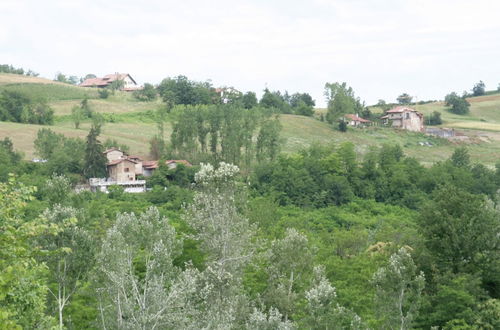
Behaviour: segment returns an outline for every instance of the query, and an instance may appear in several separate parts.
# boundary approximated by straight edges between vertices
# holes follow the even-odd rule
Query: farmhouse
[[[128,91],[138,90],[138,86],[135,80],[127,73],[116,73],[114,74],[109,74],[101,78],[89,78],[82,82],[79,86],[82,87],[93,87],[104,88],[110,85],[115,81],[123,81],[124,84],[121,90]]]
[[[344,114],[344,119],[347,123],[347,125],[355,127],[363,127],[368,126],[372,124],[372,122],[363,118],[360,117],[356,114],[346,114],[345,116]]]
[[[114,185],[122,186],[126,192],[144,192],[146,189],[145,185],[146,181],[137,179],[138,174],[147,178],[152,175],[155,170],[159,167],[159,161],[155,160],[142,160],[140,156],[129,155],[117,148],[113,147],[104,151],[107,159],[107,167],[108,177],[104,179],[98,178],[93,178],[89,180],[90,186],[92,191],[100,191],[107,192],[109,186]],[[165,165],[170,169],[175,169],[179,163],[189,167],[192,166],[187,160],[166,160]]]
[[[399,106],[387,111],[385,115],[380,118],[384,120],[384,125],[390,125],[395,128],[405,129],[411,131],[424,132],[424,121],[423,114],[411,108],[404,106]]]

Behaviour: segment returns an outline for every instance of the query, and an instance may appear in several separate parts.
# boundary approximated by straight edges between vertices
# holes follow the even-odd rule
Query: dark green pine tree
[[[92,125],[92,126],[87,137],[87,143],[85,151],[84,177],[88,178],[101,178],[106,176],[106,164],[107,160],[104,154],[103,155],[104,148],[101,143],[98,139],[100,132],[100,125]]]

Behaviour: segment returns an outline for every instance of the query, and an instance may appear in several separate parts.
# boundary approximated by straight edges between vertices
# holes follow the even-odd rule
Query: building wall
[[[405,129],[411,131],[419,131],[417,132],[423,131],[423,118],[419,117],[416,112],[412,111],[405,111],[401,113],[390,113],[389,118],[392,122],[392,127]]]
[[[131,80],[129,76],[126,76],[124,79],[124,84],[125,82],[124,86],[125,88],[132,87],[136,87],[136,84]]]
[[[138,175],[142,175],[143,173],[143,166],[142,161],[141,161],[136,164],[135,165],[135,174]]]
[[[126,160],[125,160],[115,165],[108,166],[108,171],[109,177],[112,181],[121,182],[136,181],[135,167],[136,163]]]

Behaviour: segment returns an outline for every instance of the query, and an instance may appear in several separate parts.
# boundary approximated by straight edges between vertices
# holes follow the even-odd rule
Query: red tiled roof
[[[91,87],[95,86],[100,87],[106,86],[112,83],[113,81],[118,80],[123,80],[127,77],[128,77],[136,84],[135,80],[127,73],[116,73],[114,74],[109,74],[105,76],[102,78],[89,78],[82,82],[79,86],[84,87]]]
[[[370,123],[371,121],[364,119],[354,114],[347,114],[343,117],[345,117],[353,121],[358,121],[364,123]]]
[[[85,80],[78,86],[85,87],[102,86],[106,86],[108,83],[104,80],[101,78],[89,78]]]
[[[108,84],[116,80],[124,80],[127,76],[136,84],[135,80],[127,73],[114,73],[116,74],[111,74],[105,75],[103,79],[104,79],[108,81]]]
[[[191,163],[186,160],[166,160],[165,163],[166,164],[168,165],[174,163],[182,164],[186,166],[191,167],[192,165]]]
[[[142,166],[143,164],[143,168],[150,169],[154,169],[158,168],[158,161],[145,161],[147,160],[143,161]]]
[[[135,164],[139,163],[138,162],[128,158],[119,158],[121,159],[114,160],[108,163],[107,166],[113,166],[118,164],[124,161],[128,161],[133,163]]]

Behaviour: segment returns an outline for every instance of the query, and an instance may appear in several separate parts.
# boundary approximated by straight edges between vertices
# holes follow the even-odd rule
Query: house
[[[357,114],[346,114],[344,117],[344,118],[349,126],[358,127],[363,127],[371,125],[373,123],[369,120],[367,120],[358,116]]]
[[[122,159],[113,160],[107,164],[108,176],[111,181],[121,182],[134,181],[136,180],[136,166],[137,162],[128,158],[120,158]]]
[[[120,159],[124,158],[125,154],[124,152],[117,148],[113,147],[108,149],[103,152],[104,153],[106,157],[108,162],[111,162]]]
[[[242,94],[242,93],[234,88],[232,87],[222,87],[218,88],[215,88],[215,93],[220,97],[220,101],[224,104],[226,104],[235,99],[235,97],[243,95]]]
[[[153,173],[158,167],[158,161],[143,161],[143,176],[146,177],[150,177]]]
[[[399,106],[387,111],[385,115],[381,117],[385,125],[390,125],[395,128],[405,129],[411,131],[424,132],[424,121],[423,114],[411,108],[404,106]]]
[[[140,89],[137,84],[135,80],[127,73],[117,73],[113,74],[109,74],[101,78],[89,78],[82,82],[79,86],[82,87],[93,87],[104,88],[109,86],[115,81],[123,81],[124,84],[121,90],[126,91],[132,91]]]

